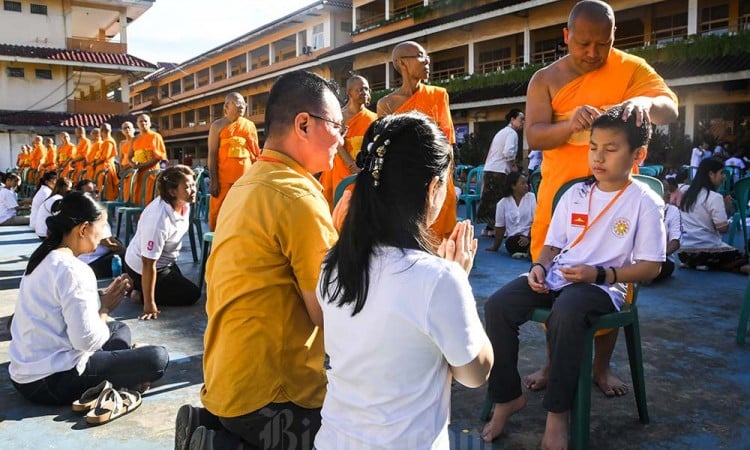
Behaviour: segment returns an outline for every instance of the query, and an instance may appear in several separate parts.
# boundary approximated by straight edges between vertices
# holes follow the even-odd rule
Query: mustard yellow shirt
[[[221,209],[206,272],[208,322],[204,340],[204,385],[201,392],[202,402],[209,411],[221,417],[237,417],[257,410],[270,403],[292,402],[304,408],[322,407],[326,382],[322,331],[311,322],[300,291],[314,291],[324,255],[337,239],[326,200],[322,194],[322,186],[299,164],[284,154],[265,149],[261,157],[231,188]]]

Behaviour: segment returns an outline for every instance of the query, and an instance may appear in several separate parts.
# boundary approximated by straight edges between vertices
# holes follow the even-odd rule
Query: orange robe
[[[58,150],[58,157],[57,159],[59,168],[63,168],[71,159],[77,158],[76,149],[72,144],[63,144]],[[69,166],[66,170],[70,170]],[[67,174],[63,174],[64,176]]]
[[[369,127],[377,118],[377,114],[365,108],[363,108],[346,123],[349,128],[345,137],[344,147],[349,155],[355,160],[361,148],[364,135]],[[334,158],[332,169],[321,174],[320,182],[323,187],[323,193],[331,208],[335,206],[333,202],[336,188],[343,179],[351,175],[351,171],[344,162],[342,158],[337,154]]]
[[[124,140],[120,142],[120,164],[121,168],[126,168],[131,165],[130,160],[130,156],[129,154],[131,150],[132,141]]]
[[[119,195],[119,177],[115,160],[117,153],[117,147],[114,139],[110,138],[101,143],[99,147],[99,160],[105,161],[98,165],[96,170],[98,171],[103,169],[107,171],[103,181],[104,193],[104,200],[109,201],[115,201]]]
[[[454,128],[450,112],[448,92],[444,89],[439,87],[420,84],[418,90],[397,109],[393,114],[404,113],[414,110],[418,111],[432,118],[447,137],[448,142],[453,145],[456,141]],[[447,184],[447,194],[442,208],[435,222],[430,227],[438,238],[448,237],[455,227],[457,218],[457,199],[453,179],[453,170],[449,169]]]
[[[84,161],[88,159],[88,155],[91,147],[91,141],[87,138],[84,137],[77,142],[75,153],[76,151],[76,158],[84,157],[84,160],[75,163],[73,178],[74,181],[78,181],[80,176],[83,171],[85,171],[84,166]]]
[[[130,154],[133,141],[123,140],[120,144],[121,171],[120,175],[123,175],[124,171],[132,169],[131,158]],[[122,200],[126,202],[130,202],[130,188],[133,172],[128,172],[123,181],[123,185]]]
[[[613,49],[603,67],[574,79],[559,90],[552,100],[553,122],[558,122],[566,120],[575,113],[576,108],[582,105],[596,106],[603,111],[636,96],[646,96],[651,97],[668,95],[677,103],[677,97],[667,86],[659,75],[642,59],[617,50]],[[537,207],[531,231],[531,249],[533,260],[537,258],[544,244],[551,219],[553,198],[558,189],[565,183],[573,179],[592,175],[588,160],[590,129],[572,135],[568,142],[557,148],[544,150],[541,168],[542,180],[537,193]]]
[[[30,162],[30,168],[39,170],[44,165],[46,158],[46,148],[42,145],[34,145],[31,153]]]
[[[145,163],[153,159],[162,160],[166,160],[167,156],[166,149],[162,137],[159,133],[152,131],[148,131],[137,136],[132,145],[133,150],[132,163],[141,164]],[[160,168],[158,161],[152,165],[139,169],[134,182],[133,195],[130,202],[138,205],[145,206],[145,204],[141,205],[141,194],[144,188],[144,181],[148,172]],[[148,194],[153,188],[154,178],[150,176],[148,183],[145,187]],[[150,194],[146,196],[146,204],[153,198]]]
[[[96,178],[96,173],[101,169],[97,167],[96,161],[101,159],[100,154],[100,146],[102,142],[100,139],[96,141],[92,141],[89,151],[86,157],[86,178],[90,179],[96,183],[95,176]]]
[[[218,180],[220,188],[219,196],[211,198],[209,204],[209,228],[212,232],[215,229],[220,208],[229,190],[236,180],[247,172],[260,153],[256,128],[253,122],[240,116],[237,120],[224,127],[219,134],[218,163]]]

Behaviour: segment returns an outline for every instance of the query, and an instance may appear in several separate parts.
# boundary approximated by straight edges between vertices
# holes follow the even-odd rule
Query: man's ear
[[[307,131],[310,124],[310,117],[307,113],[303,112],[297,114],[294,119],[294,131],[298,137],[305,139],[307,138]]]
[[[563,30],[563,31],[564,42],[567,46],[569,42],[569,29],[566,27],[564,27]]]
[[[635,151],[635,163],[636,165],[640,165],[646,159],[648,151],[646,146],[640,146],[642,147],[638,147]]]

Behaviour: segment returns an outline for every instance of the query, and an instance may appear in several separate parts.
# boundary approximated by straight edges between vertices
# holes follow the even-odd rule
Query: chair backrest
[[[536,167],[529,175],[529,182],[531,191],[536,195],[538,191],[539,186],[541,183],[542,177],[540,167]]]
[[[743,219],[747,217],[748,213],[748,202],[750,199],[750,176],[742,178],[735,183],[733,189],[735,201],[737,202],[738,211]]]
[[[557,204],[564,193],[574,185],[578,183],[594,179],[591,177],[581,177],[569,181],[562,185],[555,194],[553,198],[552,209],[553,213],[557,205]]]
[[[134,168],[124,168],[119,174],[120,177],[119,182],[119,193],[117,201],[128,201],[130,197],[130,183],[134,174],[135,170]]]
[[[662,198],[664,194],[663,184],[660,180],[651,176],[640,174],[635,174],[631,176],[636,180],[640,181],[648,185],[655,192]]]
[[[154,169],[149,171],[143,179],[143,187],[141,191],[141,201],[140,206],[146,207],[157,195],[158,190],[157,183],[157,178],[162,171],[159,167],[159,169]]]
[[[102,169],[95,173],[93,181],[96,187],[100,194],[99,193],[101,199],[106,199],[106,179],[109,175],[107,169]]]
[[[474,182],[475,188],[474,195],[480,195],[482,187],[483,171],[484,165],[479,165],[470,170],[467,176],[466,183],[466,189],[465,194],[470,194],[470,188]]]
[[[337,186],[334,193],[333,206],[335,206],[343,195],[347,187],[355,182],[357,178],[356,174],[347,177],[342,180]]]

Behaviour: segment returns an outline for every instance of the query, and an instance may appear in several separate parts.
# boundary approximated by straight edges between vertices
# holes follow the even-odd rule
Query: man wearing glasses
[[[410,41],[397,44],[392,53],[392,57],[394,68],[402,77],[402,84],[400,88],[379,100],[377,106],[378,117],[416,110],[432,118],[447,137],[450,144],[455,144],[455,134],[449,106],[449,98],[446,90],[440,87],[423,85],[422,81],[429,78],[430,68],[430,58],[424,48],[418,43]],[[455,195],[447,195],[445,201],[438,217],[430,228],[438,238],[449,237],[454,228],[456,223],[456,206],[457,200]],[[451,193],[455,192],[452,176],[447,180],[447,192]]]
[[[256,128],[253,122],[243,117],[247,106],[243,97],[238,93],[234,92],[226,95],[223,111],[225,116],[211,123],[208,139],[208,167],[210,179],[210,186],[209,190],[212,197],[209,206],[209,228],[211,232],[215,230],[220,208],[231,186],[243,175],[247,172],[260,153]]]
[[[120,141],[119,147],[120,149],[120,169],[123,170],[131,167],[130,161],[132,150],[132,146],[135,136],[135,129],[133,123],[128,120],[121,125],[121,132],[124,136],[124,140]]]

